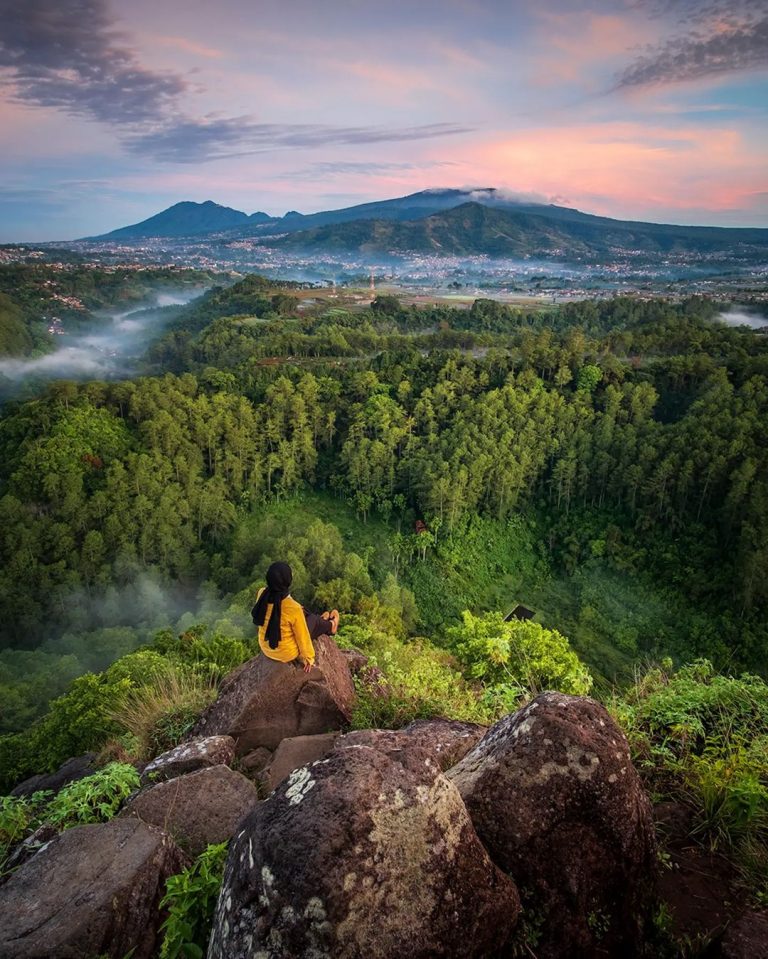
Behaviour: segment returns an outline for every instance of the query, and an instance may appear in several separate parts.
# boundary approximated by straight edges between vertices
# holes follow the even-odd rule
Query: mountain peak
[[[106,240],[136,239],[151,237],[179,237],[219,232],[233,229],[249,223],[249,217],[244,212],[220,205],[210,199],[203,202],[182,201],[141,222],[89,239]]]

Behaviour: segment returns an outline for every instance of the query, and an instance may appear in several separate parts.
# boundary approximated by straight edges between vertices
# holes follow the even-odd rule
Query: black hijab
[[[282,599],[288,596],[292,579],[292,569],[286,562],[275,562],[269,568],[266,575],[267,586],[261,594],[252,610],[252,620],[258,626],[262,626],[265,621],[268,606],[272,605],[273,609],[267,625],[266,638],[271,649],[276,649],[280,641],[280,628],[281,606]]]

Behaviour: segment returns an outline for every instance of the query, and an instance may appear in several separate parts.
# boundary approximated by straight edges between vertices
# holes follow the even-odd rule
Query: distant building
[[[516,604],[513,608],[504,618],[504,622],[519,621],[526,621],[531,620],[534,616],[536,612],[521,604]]]

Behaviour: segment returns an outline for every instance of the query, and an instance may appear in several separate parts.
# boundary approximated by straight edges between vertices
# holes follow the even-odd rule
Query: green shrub
[[[198,624],[177,635],[172,630],[164,630],[156,635],[153,647],[154,654],[161,654],[167,664],[169,660],[190,665],[204,676],[222,677],[250,658],[254,654],[241,639],[216,632],[208,636],[208,627],[203,624]]]
[[[65,786],[55,796],[49,791],[36,792],[30,797],[0,797],[0,871],[11,847],[41,825],[49,824],[61,830],[74,826],[108,821],[115,815],[126,798],[139,787],[139,775],[132,765],[112,763],[96,773]]]
[[[214,681],[252,655],[243,641],[215,634],[212,638],[205,637],[205,627],[197,627],[178,637],[170,632],[158,634],[155,647],[141,649],[123,656],[101,674],[87,673],[75,679],[65,694],[51,702],[48,712],[25,732],[0,736],[0,792],[9,790],[20,780],[33,774],[53,771],[70,757],[121,741],[123,746],[110,752],[120,758],[149,758],[179,742],[211,699]],[[131,734],[140,747],[125,748]]]
[[[117,813],[124,800],[139,787],[140,781],[139,775],[134,766],[122,763],[111,763],[96,773],[72,783],[61,789],[48,805],[43,817],[45,821],[60,828],[108,821]]]
[[[373,685],[364,678],[356,684],[358,691],[352,721],[354,728],[398,728],[415,719],[441,716],[465,721],[488,722],[497,717],[480,702],[477,691],[465,681],[450,654],[435,647],[423,638],[402,643],[392,635],[369,628],[356,617],[349,617],[337,636],[341,647],[360,649],[369,657],[370,666],[379,669],[384,679]]]
[[[471,678],[480,680],[504,702],[546,690],[554,690],[575,695],[586,695],[592,687],[592,677],[570,646],[567,639],[555,630],[549,630],[534,622],[504,622],[501,613],[488,613],[479,617],[465,610],[462,624],[448,629],[447,634],[451,647]]]
[[[103,674],[107,683],[115,683],[126,679],[131,687],[146,685],[156,677],[165,673],[169,667],[169,661],[167,657],[154,649],[143,648],[126,655],[115,661]]]
[[[670,661],[639,674],[633,686],[625,694],[615,695],[609,707],[627,733],[636,766],[656,798],[686,802],[694,811],[694,834],[730,854],[746,878],[752,894],[768,892],[765,876],[768,859],[768,686],[761,678],[746,674],[740,677],[717,675],[708,661],[700,660],[673,672]]]
[[[45,792],[38,792],[29,797],[14,797],[8,796],[0,797],[0,875],[3,870],[3,865],[11,848],[20,841],[39,824],[39,812],[51,793]]]
[[[205,955],[226,860],[228,842],[209,846],[188,869],[167,879],[166,894],[159,907],[168,910],[168,915],[161,928],[164,937],[160,952],[160,959],[175,959],[181,957],[200,959]]]
[[[701,756],[691,755],[683,777],[698,811],[695,833],[704,833],[714,845],[735,846],[741,842],[757,839],[768,839],[768,766],[763,762],[758,761],[742,746],[723,756],[715,749]]]
[[[19,840],[25,833],[33,817],[33,808],[30,802],[23,797],[2,796],[0,800],[0,848],[10,846]]]
[[[6,791],[21,779],[34,773],[51,772],[70,757],[101,748],[110,738],[121,731],[112,716],[132,687],[131,680],[127,678],[109,681],[106,674],[97,675],[89,673],[74,680],[68,692],[52,702],[48,713],[25,733],[0,737],[0,790]]]

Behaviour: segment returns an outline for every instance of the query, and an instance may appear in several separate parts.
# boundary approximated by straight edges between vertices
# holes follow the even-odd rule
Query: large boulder
[[[57,792],[70,783],[91,775],[97,771],[97,754],[91,752],[67,760],[55,771],[51,773],[36,775],[20,783],[12,790],[11,795],[15,797],[27,797],[38,791],[50,791]]]
[[[209,844],[222,842],[231,838],[240,822],[253,808],[259,799],[256,787],[248,778],[224,765],[219,765],[163,782],[142,791],[123,808],[119,816],[137,816],[145,822],[161,827],[170,834],[182,849],[193,857],[199,855]]]
[[[299,664],[278,662],[263,655],[251,659],[225,678],[216,701],[203,714],[192,731],[192,736],[229,735],[235,739],[237,755],[242,756],[260,747],[274,750],[284,738],[322,733],[343,728],[349,721],[354,698],[354,686],[348,664],[335,642],[326,635],[315,640],[316,666],[307,674]]]
[[[155,758],[144,767],[141,777],[142,784],[166,780],[201,769],[221,765],[230,765],[235,757],[235,742],[230,736],[211,736],[193,739],[177,746]]]
[[[447,774],[461,794],[480,837],[495,863],[514,878],[532,915],[541,922],[541,938],[535,950],[540,958],[604,955],[634,956],[641,952],[655,873],[655,842],[650,803],[631,761],[627,740],[605,709],[593,700],[548,692],[540,695],[525,708],[495,724],[473,750]]]
[[[20,867],[0,890],[0,956],[7,959],[88,959],[103,955],[116,959],[148,959],[156,953],[159,903],[165,892],[166,878],[184,868],[184,858],[166,833],[132,818],[73,828],[61,834]]]
[[[332,732],[313,736],[304,736],[285,739],[281,742],[274,754],[268,767],[264,772],[264,781],[270,792],[292,772],[299,767],[323,758],[332,750],[339,736],[339,732]]]
[[[355,730],[339,738],[336,744],[337,749],[358,745],[365,745],[395,755],[402,750],[417,748],[426,752],[444,772],[455,764],[480,741],[488,728],[477,724],[437,718],[425,720],[417,720],[400,730]]]
[[[435,959],[442,957],[473,959],[493,955],[510,939],[520,907],[515,884],[492,864],[479,841],[456,788],[440,772],[428,755],[417,749],[404,751],[397,761],[381,751],[362,745],[335,751],[325,759],[295,770],[246,820],[231,847],[216,912],[208,956],[212,959],[272,959],[298,957],[333,957],[337,959]]]

